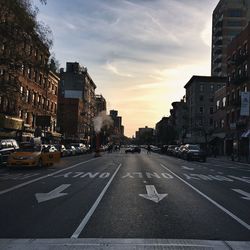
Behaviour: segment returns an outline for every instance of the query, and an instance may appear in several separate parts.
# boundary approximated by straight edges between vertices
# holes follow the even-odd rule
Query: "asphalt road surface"
[[[75,249],[100,249],[139,249],[143,246],[175,246],[187,246],[193,249],[197,246],[207,246],[208,242],[218,249],[250,249],[250,166],[233,162],[223,163],[215,159],[209,159],[206,163],[202,163],[193,161],[189,162],[168,156],[152,153],[148,156],[144,150],[139,154],[126,154],[122,151],[114,153],[104,153],[101,157],[95,158],[91,155],[63,158],[60,163],[48,168],[26,169],[18,168],[12,169],[0,168],[0,249],[11,246],[15,249],[21,249],[20,244],[27,249],[35,249],[34,244],[50,244],[51,249],[63,249],[66,243],[67,247],[77,241],[80,245],[74,245]],[[28,241],[24,239],[46,239],[46,243],[42,241]],[[54,239],[63,239],[58,244]]]

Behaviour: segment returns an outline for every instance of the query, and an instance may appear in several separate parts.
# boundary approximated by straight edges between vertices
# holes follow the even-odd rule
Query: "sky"
[[[172,102],[181,100],[185,93],[184,86],[193,75],[210,75],[212,15],[213,10],[216,6],[219,0],[69,0],[47,0],[47,5],[42,6],[35,0],[35,4],[40,10],[37,18],[50,27],[53,33],[54,44],[51,50],[55,55],[61,67],[66,67],[66,62],[78,62],[83,66],[87,67],[90,75],[97,86],[96,94],[101,94],[106,98],[108,110],[113,109],[118,110],[125,128],[125,135],[131,137],[139,127],[152,127],[165,116],[169,116]]]

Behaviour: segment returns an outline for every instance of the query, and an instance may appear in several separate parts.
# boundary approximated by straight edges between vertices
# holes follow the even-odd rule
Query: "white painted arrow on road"
[[[64,184],[56,188],[48,193],[36,193],[35,195],[38,202],[39,203],[47,201],[53,199],[63,196],[67,195],[67,193],[60,193],[64,190],[70,186],[72,185],[70,184]]]
[[[244,196],[240,198],[247,200],[250,200],[250,193],[247,192],[239,189],[231,189],[234,191]]]
[[[156,190],[155,186],[153,185],[146,185],[146,188],[147,194],[140,194],[138,195],[144,198],[152,201],[156,203],[157,203],[167,196],[169,194],[159,194]]]

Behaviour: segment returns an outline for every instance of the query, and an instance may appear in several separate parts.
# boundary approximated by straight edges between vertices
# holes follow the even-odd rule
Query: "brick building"
[[[105,98],[101,95],[95,95],[96,109],[96,113],[98,114],[99,112],[106,111],[107,109],[106,102]]]
[[[32,29],[28,30],[23,30],[23,26],[16,22],[20,19],[15,19],[15,14],[10,11],[8,16],[1,16],[1,24],[7,24],[4,35],[0,42],[0,55],[1,59],[0,66],[0,82],[1,86],[0,97],[0,124],[1,126],[0,137],[10,137],[22,140],[26,137],[32,137],[37,126],[37,117],[44,116],[48,116],[50,122],[45,129],[52,135],[56,135],[55,131],[57,124],[56,118],[57,106],[57,94],[59,78],[56,73],[52,72],[48,63],[50,55],[48,46]]]
[[[63,108],[61,106],[65,105],[68,101],[64,99],[75,99],[80,101],[76,106],[77,101],[72,103],[73,107],[69,107],[69,110],[73,109],[77,106],[79,108],[77,113],[74,114],[77,116],[74,120],[76,120],[82,124],[74,125],[79,128],[78,133],[75,138],[78,138],[78,140],[83,140],[87,143],[90,143],[93,132],[93,119],[96,114],[96,109],[95,92],[96,86],[94,82],[88,72],[86,67],[81,67],[78,62],[67,62],[66,67],[66,72],[62,68],[60,72],[60,77],[59,96],[60,94],[59,103],[59,108],[58,112],[59,122],[59,127],[63,129],[64,136],[67,140],[67,135],[71,135],[70,126],[64,123],[70,123],[71,121],[62,118],[68,113],[67,106]],[[81,120],[79,117],[80,114]]]
[[[249,103],[250,81],[249,77],[250,73],[250,58],[249,54],[250,34],[250,23],[237,37],[235,37],[229,45],[227,50],[228,58],[227,56],[228,68],[228,82],[226,88],[226,124],[227,134],[226,139],[227,153],[230,154],[234,151],[237,153],[238,157],[245,157],[249,156],[249,140],[250,130],[249,107]],[[248,95],[247,96],[246,110],[243,110],[243,104],[242,99],[244,95]]]
[[[177,102],[173,102],[172,105],[173,108],[170,111],[171,116],[170,117],[171,125],[175,128],[176,134],[176,141],[179,143],[183,143],[186,136],[187,131],[188,127],[188,112],[187,105],[184,99],[180,100],[182,101]]]
[[[214,124],[214,128],[211,141],[210,142],[211,146],[215,148],[213,149],[217,151],[215,152],[220,155],[224,155],[225,153],[225,146],[224,142],[226,135],[226,130],[225,132],[226,124],[226,86],[224,86],[216,91],[215,92],[214,97],[215,109],[213,115]]]
[[[214,126],[213,113],[215,109],[214,96],[215,91],[226,85],[226,78],[220,77],[198,76],[193,76],[184,87],[185,87],[186,91],[186,99],[188,115],[188,131],[186,137],[187,142],[203,144],[208,142],[210,135],[213,130]]]

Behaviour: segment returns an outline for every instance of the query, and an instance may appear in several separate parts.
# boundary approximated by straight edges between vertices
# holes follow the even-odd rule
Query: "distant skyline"
[[[172,102],[181,100],[185,93],[184,86],[193,75],[210,75],[211,67],[211,47],[212,13],[219,0],[200,1],[196,0],[83,0],[48,0],[47,5],[42,6],[35,0],[35,4],[40,8],[38,18],[50,27],[53,33],[54,45],[52,49],[61,67],[66,68],[66,62],[75,61],[88,68],[89,73],[97,86],[96,93],[101,94],[106,98],[108,111],[112,109],[118,110],[120,116],[122,116],[125,129],[125,135],[131,137],[139,127],[153,127],[164,116],[168,116]]]

